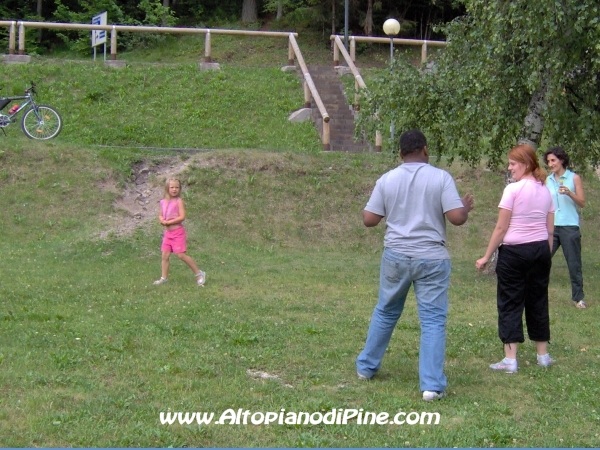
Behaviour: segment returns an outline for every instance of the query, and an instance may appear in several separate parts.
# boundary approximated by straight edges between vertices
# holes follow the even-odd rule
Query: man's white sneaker
[[[445,392],[431,391],[424,391],[423,394],[423,400],[425,401],[432,402],[436,400],[439,400],[445,397]]]
[[[516,360],[509,360],[505,357],[503,360],[497,363],[493,364],[492,363],[489,367],[493,370],[503,371],[509,374],[510,374],[514,373],[518,371],[518,365]]]

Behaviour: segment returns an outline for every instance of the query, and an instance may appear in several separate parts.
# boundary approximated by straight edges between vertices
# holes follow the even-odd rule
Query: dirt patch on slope
[[[102,240],[110,236],[125,236],[131,234],[138,228],[149,224],[151,220],[157,220],[159,202],[164,196],[164,185],[167,178],[177,177],[193,164],[198,164],[198,154],[184,161],[176,157],[167,159],[157,164],[145,161],[134,166],[133,173],[127,181],[124,189],[114,180],[104,182],[98,187],[102,190],[121,194],[112,205],[117,214],[111,216],[107,222],[108,226],[98,234]]]

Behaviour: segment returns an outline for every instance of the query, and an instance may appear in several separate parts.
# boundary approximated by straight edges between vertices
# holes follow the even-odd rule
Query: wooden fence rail
[[[110,57],[111,60],[117,60],[117,34],[120,32],[134,32],[157,33],[180,34],[205,34],[205,62],[211,62],[211,35],[237,35],[261,37],[288,38],[291,33],[297,38],[297,33],[218,29],[198,28],[161,27],[155,26],[100,25],[44,22],[20,21],[0,21],[0,26],[9,26],[9,55],[15,55],[15,51],[16,35],[18,30],[18,55],[25,55],[25,36],[27,28],[36,29],[81,30],[103,30],[109,32],[111,36]]]
[[[422,63],[426,62],[428,55],[427,51],[429,47],[446,47],[448,42],[442,41],[418,40],[411,39],[393,38],[358,36],[350,36],[350,56],[353,62],[355,59],[355,54],[356,42],[379,43],[390,44],[390,40],[393,40],[394,45],[398,45],[421,46],[421,61]],[[337,46],[334,46],[334,53],[333,55],[334,65],[339,65],[339,50]],[[336,37],[343,37],[336,35],[331,35],[330,40],[334,41]]]

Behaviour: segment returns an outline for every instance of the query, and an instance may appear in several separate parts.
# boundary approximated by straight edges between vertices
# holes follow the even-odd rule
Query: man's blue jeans
[[[421,328],[419,365],[420,387],[421,391],[446,391],[447,380],[443,371],[445,355],[446,331],[446,323],[448,307],[448,291],[451,268],[451,260],[432,260],[412,258],[385,248],[381,261],[379,299],[373,313],[365,346],[356,361],[358,374],[371,378],[378,370],[396,324],[402,313],[410,286],[414,285]]]

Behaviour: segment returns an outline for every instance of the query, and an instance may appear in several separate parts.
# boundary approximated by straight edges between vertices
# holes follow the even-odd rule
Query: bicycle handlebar
[[[33,94],[37,94],[37,93],[35,89],[36,86],[34,82],[32,81],[29,83],[31,84],[30,88],[26,89],[25,92],[27,93],[29,92]],[[0,90],[2,90],[2,87],[0,87]]]

